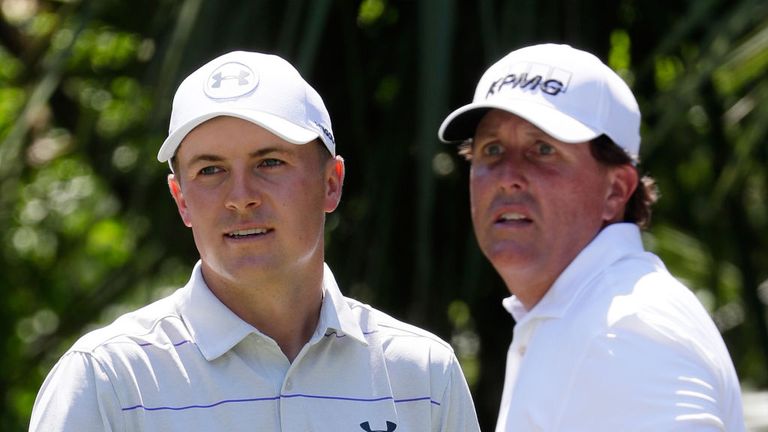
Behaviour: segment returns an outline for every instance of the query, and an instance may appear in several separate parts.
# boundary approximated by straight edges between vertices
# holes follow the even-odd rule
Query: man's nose
[[[233,173],[230,181],[230,185],[227,191],[226,207],[233,210],[242,212],[254,207],[258,207],[261,203],[261,194],[260,190],[257,186],[255,180],[247,173]]]
[[[500,188],[508,192],[523,190],[527,189],[528,183],[526,172],[526,161],[524,156],[510,152],[505,155],[498,168],[498,184]]]

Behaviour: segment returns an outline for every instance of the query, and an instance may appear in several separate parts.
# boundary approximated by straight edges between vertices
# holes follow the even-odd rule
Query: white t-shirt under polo
[[[639,229],[632,223],[608,225],[567,267],[540,302],[528,312],[515,296],[505,299],[504,305],[517,321],[507,360],[507,370],[497,431],[611,431],[721,431],[736,432],[745,430],[739,385],[733,365],[721,336],[707,313],[693,294],[670,275],[660,260],[643,249]]]
[[[432,334],[396,320],[368,306],[342,296],[330,270],[326,265],[323,282],[324,296],[317,330],[291,364],[275,342],[236,316],[215,297],[205,285],[198,262],[187,285],[170,296],[116,320],[113,324],[83,336],[59,361],[45,381],[35,402],[30,430],[43,432],[136,431],[389,431],[479,431],[473,404],[464,378],[451,347]]]

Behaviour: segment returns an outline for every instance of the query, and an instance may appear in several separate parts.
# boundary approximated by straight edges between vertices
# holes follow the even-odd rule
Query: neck
[[[323,268],[322,262],[311,271],[297,272],[287,277],[282,277],[276,280],[240,281],[208,280],[204,267],[203,275],[213,294],[240,318],[274,340],[291,363],[312,336],[318,324],[322,302],[322,288]]]
[[[523,305],[527,311],[529,311],[538,304],[540,300],[544,297],[551,287],[554,281],[533,282],[526,284],[521,284],[522,279],[513,275],[502,275],[503,280],[510,293],[516,296]]]

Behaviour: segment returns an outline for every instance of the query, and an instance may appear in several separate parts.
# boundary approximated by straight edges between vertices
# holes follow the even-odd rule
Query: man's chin
[[[493,265],[499,271],[504,270],[522,270],[530,266],[535,259],[535,255],[531,248],[512,241],[501,241],[493,244],[488,247],[482,248],[485,256]]]

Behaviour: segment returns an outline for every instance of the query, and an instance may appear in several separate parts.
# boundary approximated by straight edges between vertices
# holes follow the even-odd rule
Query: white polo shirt
[[[469,390],[451,347],[432,334],[396,320],[368,306],[342,296],[329,268],[325,267],[323,283],[324,295],[319,322],[314,334],[291,364],[274,341],[236,316],[213,295],[204,282],[198,262],[187,285],[170,296],[120,318],[108,326],[85,335],[61,358],[44,382],[34,405],[30,431],[50,432],[61,431],[81,432],[98,431],[128,432],[141,431],[389,431],[475,431],[479,429]]]
[[[506,376],[497,431],[655,431],[744,431],[739,384],[733,365],[721,336],[707,313],[694,295],[670,275],[660,260],[643,249],[639,230],[635,224],[622,223],[608,226],[589,244],[563,272],[540,302],[528,312],[514,295],[502,303],[517,321],[508,355]]]

